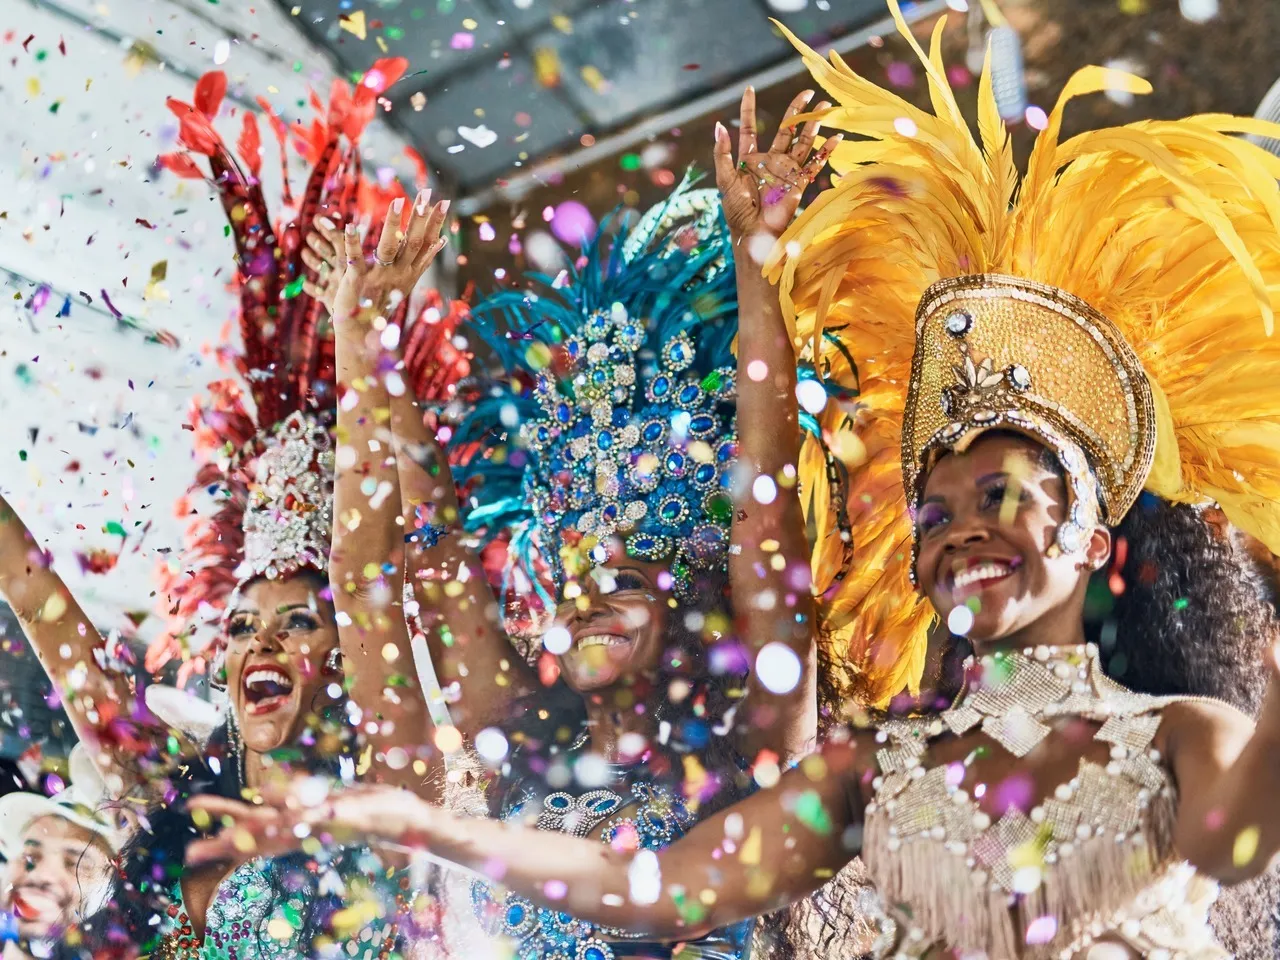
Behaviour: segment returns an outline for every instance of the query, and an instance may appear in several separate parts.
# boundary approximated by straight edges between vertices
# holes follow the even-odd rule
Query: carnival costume
[[[168,104],[180,121],[180,144],[207,157],[236,242],[243,354],[233,358],[245,386],[228,379],[209,384],[209,400],[197,399],[190,415],[198,449],[210,456],[195,484],[213,496],[218,508],[212,517],[198,517],[188,530],[182,564],[162,572],[162,589],[172,630],[148,651],[148,670],[156,671],[169,658],[182,655],[185,672],[203,668],[203,657],[190,651],[188,640],[199,623],[219,619],[233,604],[234,593],[251,581],[313,572],[326,584],[333,519],[335,390],[334,342],[323,305],[302,291],[303,279],[316,280],[301,261],[303,238],[322,213],[351,222],[359,214],[381,215],[401,188],[383,189],[361,177],[358,146],[361,131],[372,118],[376,96],[404,72],[405,60],[376,62],[353,96],[344,81],[335,81],[327,109],[312,98],[323,118],[292,130],[295,146],[312,168],[297,208],[288,187],[286,147],[289,131],[261,99],[280,142],[288,216],[274,227],[257,177],[261,165],[256,119],[245,111],[238,150],[247,174],[212,127],[227,85],[222,72],[207,73],[196,86],[194,107],[171,99]],[[172,960],[262,960],[310,955],[313,945],[301,940],[299,917],[307,907],[304,883],[277,875],[279,862],[257,859],[241,865],[220,886],[209,903],[204,938],[196,938],[176,882],[158,932],[157,955]],[[404,930],[397,925],[407,903],[397,874],[390,874],[367,849],[320,848],[301,869],[319,878],[313,889],[348,906],[324,936],[338,940],[343,957],[384,958],[399,947]],[[406,335],[405,382],[426,401],[448,400],[459,376],[467,372],[467,357],[445,348],[465,310],[442,313],[435,297]],[[187,153],[162,156],[160,164],[184,177],[203,177]],[[227,711],[230,757],[243,784],[243,758],[232,711]],[[218,637],[210,670],[215,687],[225,679],[222,661],[225,637]],[[390,320],[406,326],[408,301]],[[243,402],[246,386],[253,403],[252,413]]]
[[[479,390],[453,436],[454,477],[464,495],[463,524],[480,541],[506,538],[505,609],[524,624],[528,607],[550,611],[557,591],[603,557],[596,549],[615,536],[631,557],[668,562],[672,592],[682,604],[693,600],[697,581],[714,568],[725,569],[732,517],[730,486],[735,459],[736,295],[732,249],[715,190],[692,190],[688,182],[612,241],[606,254],[593,242],[573,271],[557,278],[535,276],[536,290],[500,292],[474,308],[471,330],[490,347],[503,373]],[[549,791],[541,781],[510,784],[499,807],[504,820],[535,813],[538,828],[590,836],[640,849],[659,850],[686,833],[698,818],[679,793],[679,779],[656,779],[640,766],[612,768],[610,782],[585,792]],[[672,955],[676,945],[649,943],[618,930],[601,929],[476,880],[470,902],[488,934],[510,937],[520,958],[575,957],[584,960]],[[828,585],[841,577],[848,553],[836,519],[843,474],[823,441],[823,423],[805,414],[806,441],[800,479],[807,509],[821,512],[815,563],[818,583]],[[748,920],[684,945],[679,956],[715,960],[741,960],[750,950],[752,923]],[[588,745],[586,730],[564,749],[572,764]],[[835,401],[825,417],[838,428],[841,415]],[[470,811],[484,815],[484,802]]]
[[[1143,491],[1180,503],[1218,503],[1234,525],[1280,551],[1280,344],[1272,333],[1272,292],[1280,281],[1280,160],[1231,133],[1276,133],[1269,124],[1223,116],[1142,122],[1058,141],[1063,109],[1072,97],[1108,89],[1148,92],[1142,79],[1091,66],[1072,77],[1039,136],[1020,183],[993,96],[989,63],[980,78],[978,112],[981,147],[973,140],[945,78],[938,23],[926,56],[890,0],[900,31],[917,53],[928,80],[934,113],[920,110],[853,73],[834,52],[828,62],[788,33],[814,76],[837,104],[821,122],[859,137],[838,147],[832,162],[840,177],[783,235],[766,270],[780,282],[785,313],[795,333],[815,351],[834,333],[858,366],[868,464],[854,475],[850,501],[859,561],[847,601],[855,626],[850,653],[873,700],[885,699],[913,679],[895,666],[904,651],[923,648],[931,611],[913,588],[913,517],[925,478],[938,457],[993,429],[1020,433],[1053,450],[1066,472],[1069,511],[1050,550],[1081,551],[1096,523],[1118,524]],[[970,955],[1071,957],[1104,935],[1147,955],[1220,956],[1203,918],[1212,886],[1177,861],[1171,837],[1177,801],[1170,771],[1151,744],[1169,699],[1133,693],[1105,676],[1095,647],[1037,648],[984,658],[982,676],[938,717],[883,724],[874,802],[866,807],[864,857],[880,893],[903,917],[898,955],[917,956],[942,943]],[[1077,775],[1027,814],[1013,808],[993,821],[959,785],[958,772],[930,763],[929,739],[979,728],[1000,748],[1023,757],[1066,715],[1093,721],[1111,759],[1101,764],[1082,759]]]

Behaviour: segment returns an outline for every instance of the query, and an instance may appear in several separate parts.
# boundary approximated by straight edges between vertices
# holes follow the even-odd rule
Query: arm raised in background
[[[458,501],[447,455],[426,422],[420,405],[407,389],[388,393],[390,443],[396,458],[401,507],[407,525],[400,533],[418,531],[405,547],[405,579],[414,587],[417,615],[434,669],[442,685],[456,685],[460,694],[450,708],[451,719],[469,742],[484,728],[508,718],[511,701],[535,688],[536,679],[527,664],[515,653],[503,629],[500,607],[485,577],[480,558],[463,542]],[[308,239],[304,260],[318,273],[332,278],[345,270],[344,238],[332,222],[321,219]],[[365,350],[365,358],[393,370],[402,364],[398,349],[409,331],[400,331],[398,337],[379,338],[379,347]],[[333,282],[324,290],[312,290],[333,312]],[[401,295],[408,296],[412,288],[396,288]],[[447,200],[439,208],[447,211]]]
[[[329,572],[350,699],[362,712],[360,731],[372,754],[369,779],[410,788],[426,799],[437,800],[440,782],[416,763],[428,729],[425,693],[418,686],[403,602],[405,542],[398,465],[390,427],[390,398],[385,381],[381,337],[390,300],[397,291],[410,291],[445,244],[440,234],[448,204],[429,205],[429,192],[419,195],[402,231],[403,198],[392,202],[372,265],[365,263],[361,241],[353,224],[346,226],[331,307],[334,322],[338,404],[334,523]]]
[[[755,92],[749,87],[742,98],[739,161],[735,166],[729,132],[718,122],[715,135],[715,170],[723,208],[734,241],[739,309],[737,406],[740,482],[736,484],[729,568],[735,607],[748,644],[757,653],[769,643],[783,643],[800,663],[799,681],[787,689],[784,663],[775,676],[755,676],[749,702],[746,752],[767,748],[784,757],[796,757],[813,745],[817,732],[817,635],[806,528],[796,485],[801,440],[796,393],[796,358],[782,313],[777,289],[762,274],[760,264],[796,213],[803,190],[821,168],[840,139],[832,138],[810,159],[818,124],[813,121],[794,131],[791,121],[812,98],[812,90],[796,96],[767,153],[757,149]],[[770,657],[757,663],[770,670],[778,660]]]
[[[59,695],[78,738],[90,747],[90,754],[112,793],[118,796],[148,785],[141,758],[158,750],[168,736],[167,729],[137,720],[139,706],[132,675],[104,670],[104,641],[52,566],[51,557],[40,548],[29,529],[4,498],[0,496],[0,593],[16,614],[26,636]]]

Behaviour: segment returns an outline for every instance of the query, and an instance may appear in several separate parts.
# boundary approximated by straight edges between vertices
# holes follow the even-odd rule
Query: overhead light
[[[774,11],[782,13],[794,13],[804,10],[808,4],[808,0],[768,0],[769,5]]]

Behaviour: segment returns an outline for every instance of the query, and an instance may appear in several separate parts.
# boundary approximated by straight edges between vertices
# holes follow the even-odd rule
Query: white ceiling
[[[210,350],[236,315],[234,295],[227,290],[233,252],[221,208],[205,185],[152,171],[155,155],[175,149],[176,123],[163,104],[167,95],[190,101],[195,76],[213,67],[220,40],[229,42],[223,68],[246,100],[265,94],[287,119],[305,116],[308,82],[326,94],[332,69],[272,3],[144,0],[62,0],[58,7],[11,0],[0,5],[0,187],[0,269],[54,289],[38,314],[25,308],[36,286],[7,280],[0,320],[0,487],[55,556],[58,567],[101,628],[121,626],[126,611],[151,611],[157,550],[180,547],[182,528],[173,508],[196,472],[189,432],[181,429],[189,401],[218,371]],[[130,532],[118,568],[108,575],[81,575],[75,554],[100,546],[116,551],[122,541],[102,528],[113,520]],[[148,328],[168,330],[181,341],[177,349],[151,342],[138,330],[122,330],[102,308],[102,289],[119,309]],[[374,128],[365,142],[370,166],[398,159],[403,143],[385,129]],[[268,197],[278,197],[278,168],[274,140],[263,125]],[[154,263],[168,262],[163,296],[144,297]],[[130,53],[135,42],[149,44],[162,62],[146,62]],[[223,117],[218,126],[234,142],[239,122]],[[69,317],[57,317],[64,291],[72,295]],[[153,619],[141,629],[149,637],[158,625]]]

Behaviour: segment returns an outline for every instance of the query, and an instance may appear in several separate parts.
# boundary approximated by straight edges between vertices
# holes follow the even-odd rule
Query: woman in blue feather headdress
[[[472,812],[602,841],[617,849],[658,850],[681,836],[701,817],[776,779],[780,766],[801,755],[818,733],[818,635],[808,532],[800,496],[822,488],[822,507],[837,499],[835,459],[802,454],[802,424],[817,433],[816,421],[798,416],[795,357],[786,341],[760,349],[777,331],[766,322],[740,332],[756,360],[741,368],[732,348],[739,333],[734,247],[716,190],[690,190],[687,183],[633,227],[589,246],[572,272],[532,279],[528,290],[500,292],[474,309],[470,332],[490,350],[495,373],[477,378],[446,414],[449,456],[426,436],[417,455],[435,478],[410,531],[406,578],[416,590],[410,609],[450,704],[452,724],[437,732],[436,744],[453,758],[450,783],[474,782]],[[671,957],[675,946],[644,942],[503,892],[485,880],[470,885],[471,908],[487,933],[513,939],[520,958],[594,960]],[[752,923],[713,931],[682,950],[680,957],[741,959],[749,952]],[[828,517],[816,523],[816,545],[829,576],[834,555],[848,563],[848,545]],[[414,420],[389,399],[389,420],[401,454],[413,447]],[[504,554],[498,597],[489,592],[479,552]],[[810,153],[816,127],[809,123],[789,148],[802,162]],[[507,643],[513,625],[537,645],[526,661]],[[684,908],[694,923],[709,904],[693,891]],[[751,314],[779,320],[776,306],[752,302]],[[479,956],[481,945],[450,946],[455,955]],[[635,876],[633,896],[655,879]],[[799,191],[782,191],[793,213]]]

